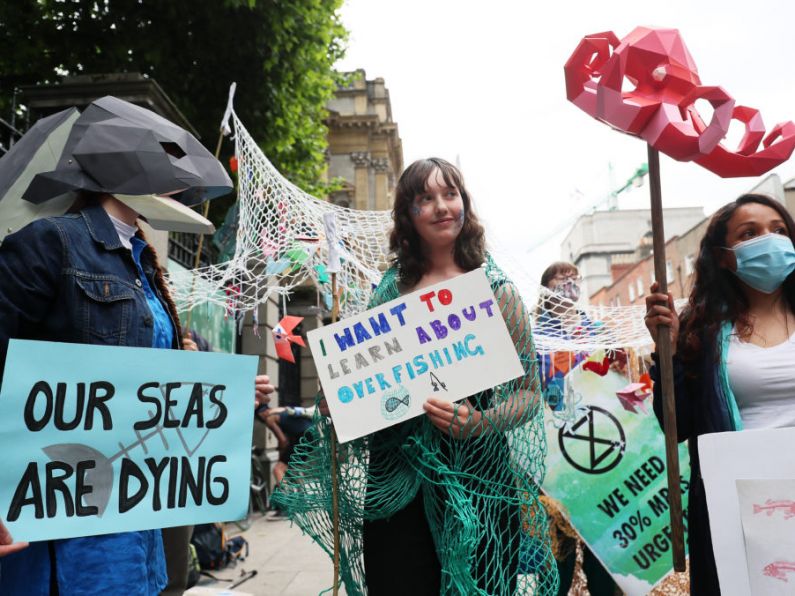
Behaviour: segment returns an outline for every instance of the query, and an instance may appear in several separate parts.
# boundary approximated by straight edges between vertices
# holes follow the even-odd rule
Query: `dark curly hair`
[[[448,186],[457,188],[462,198],[464,207],[464,223],[454,245],[454,257],[457,265],[467,271],[473,270],[482,265],[486,257],[484,230],[473,210],[470,196],[464,185],[463,177],[457,168],[445,160],[434,157],[415,161],[405,169],[397,183],[392,214],[394,225],[389,238],[389,247],[394,256],[393,262],[398,266],[401,284],[410,288],[415,286],[426,272],[428,265],[421,241],[410,215],[410,209],[416,197],[425,192],[427,180],[433,171],[438,168]]]
[[[734,323],[742,337],[749,337],[753,329],[748,317],[749,304],[741,283],[733,272],[720,266],[722,248],[726,247],[727,224],[738,208],[749,203],[757,203],[774,209],[785,223],[790,237],[795,245],[795,221],[783,205],[765,195],[747,194],[721,208],[713,215],[700,245],[698,257],[695,264],[694,283],[687,305],[682,313],[678,343],[678,353],[685,362],[695,362],[702,358],[704,346],[714,345],[722,322],[729,320]],[[783,294],[791,311],[795,313],[795,272],[783,282]]]

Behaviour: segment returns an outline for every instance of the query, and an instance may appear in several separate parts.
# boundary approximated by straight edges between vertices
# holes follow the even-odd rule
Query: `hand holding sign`
[[[28,542],[13,542],[13,540],[10,533],[0,520],[0,557],[2,557],[22,550],[28,546]]]
[[[270,394],[274,392],[275,388],[270,382],[269,375],[257,375],[255,378],[255,406],[257,407],[261,405],[267,404],[271,401]]]
[[[432,424],[445,433],[457,439],[478,436],[487,429],[482,423],[483,414],[472,406],[468,399],[458,404],[430,397],[425,403],[423,407]]]
[[[482,269],[478,269],[407,295],[335,324],[309,332],[308,339],[340,441],[345,442],[422,414],[425,401],[431,391],[435,396],[426,408],[434,424],[457,437],[483,426],[482,413],[472,407],[462,406],[456,411],[442,404],[459,400],[521,376],[524,372],[498,303]]]

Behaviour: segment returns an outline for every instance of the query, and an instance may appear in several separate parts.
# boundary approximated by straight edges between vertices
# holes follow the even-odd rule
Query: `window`
[[[635,289],[634,285],[630,282],[628,289],[629,297],[629,301],[630,303],[634,302],[635,298]]]
[[[639,277],[636,281],[637,294],[639,298],[640,297],[644,295],[644,287],[643,283],[642,278]]]
[[[674,280],[674,276],[672,263],[669,259],[666,262],[666,274],[667,282],[672,284]]]
[[[692,275],[695,269],[695,259],[693,255],[687,255],[684,262],[685,270],[685,275],[688,276]]]

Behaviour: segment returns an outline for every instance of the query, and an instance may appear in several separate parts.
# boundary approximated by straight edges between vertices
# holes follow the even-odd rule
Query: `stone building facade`
[[[367,79],[364,69],[345,74],[348,82],[337,90],[335,96],[328,104],[328,176],[330,180],[343,179],[343,188],[331,195],[330,200],[339,205],[356,209],[373,210],[385,210],[390,209],[396,182],[403,168],[403,152],[397,124],[393,119],[390,97],[383,78]]]
[[[583,295],[588,296],[613,283],[618,274],[630,268],[647,254],[651,228],[651,217],[648,209],[631,209],[627,210],[598,211],[581,216],[561,243],[561,259],[576,264],[582,277]],[[681,234],[703,219],[704,213],[702,208],[664,208],[665,230],[668,238]]]

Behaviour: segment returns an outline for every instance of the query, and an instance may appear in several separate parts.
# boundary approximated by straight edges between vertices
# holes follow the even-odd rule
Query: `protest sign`
[[[736,481],[744,536],[749,579],[752,594],[763,594],[767,596],[779,596],[792,595],[794,590],[791,582],[795,579],[795,479],[786,480],[750,479]]]
[[[601,376],[579,366],[566,376],[567,389],[581,399],[576,421],[559,428],[549,416],[545,422],[548,447],[547,472],[542,489],[563,505],[566,514],[573,526],[628,596],[645,595],[672,570],[670,524],[665,463],[664,436],[652,411],[649,397],[646,413],[640,407],[634,412],[625,409],[616,394],[629,384],[626,377],[612,370]],[[680,447],[681,487],[686,504],[689,470],[686,446]]]
[[[790,589],[795,577],[795,560],[785,541],[776,541],[781,532],[793,532],[784,519],[784,508],[765,509],[763,515],[772,514],[780,528],[764,537],[759,534],[771,528],[762,518],[753,516],[753,505],[766,505],[766,499],[795,501],[795,495],[785,490],[793,484],[779,481],[795,480],[795,460],[792,456],[792,446],[795,441],[795,427],[766,430],[752,430],[707,434],[698,437],[698,446],[708,508],[713,550],[716,563],[721,592],[725,596],[744,596],[757,593],[776,594],[774,586],[787,579]],[[749,563],[756,567],[763,556],[773,555],[772,547],[779,547],[780,557],[773,556],[764,565],[761,571],[755,567],[753,580],[749,572]],[[752,586],[767,585],[772,591],[754,592]],[[760,542],[767,541],[767,549],[759,550]]]
[[[346,442],[424,413],[421,405],[430,397],[455,401],[523,375],[523,370],[498,304],[482,268],[404,296],[334,324],[310,331],[307,337],[340,442]]]
[[[33,541],[230,520],[246,516],[249,495],[251,438],[253,425],[253,385],[257,364],[257,357],[182,351],[11,340],[0,395],[0,443],[3,447],[3,464],[0,468],[0,516],[17,540]]]

